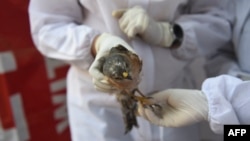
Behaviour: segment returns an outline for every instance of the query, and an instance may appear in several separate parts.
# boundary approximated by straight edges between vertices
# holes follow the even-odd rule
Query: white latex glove
[[[167,22],[158,22],[148,16],[148,15],[144,9],[138,6],[136,6],[130,9],[121,9],[113,11],[112,15],[118,19],[119,19],[119,25],[121,29],[129,38],[133,38],[137,35],[141,36],[144,41],[147,42],[151,44],[158,45],[166,47],[170,47],[174,41],[174,37],[171,30],[171,25]]]
[[[91,65],[89,69],[89,72],[92,77],[95,88],[96,89],[103,92],[113,92],[115,89],[104,79],[104,75],[102,74],[98,68],[100,68],[100,66],[99,59],[104,56],[108,55],[108,54],[112,47],[115,47],[120,44],[121,45],[128,49],[130,51],[134,53],[136,53],[135,52],[132,47],[128,44],[122,39],[116,36],[110,34],[104,33],[103,32],[95,41],[94,46],[96,53],[96,55],[94,61]]]
[[[206,97],[202,92],[198,90],[178,89],[169,89],[164,91],[162,91],[154,94],[151,96],[155,99],[156,103],[162,106],[162,118],[157,117],[152,111],[150,108],[145,108],[140,104],[139,103],[138,110],[138,114],[148,120],[152,123],[158,125],[158,126],[173,127],[179,127],[192,124],[203,120],[207,120],[208,116],[208,105]]]

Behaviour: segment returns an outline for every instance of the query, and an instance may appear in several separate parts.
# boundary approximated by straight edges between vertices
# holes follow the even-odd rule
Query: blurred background
[[[38,52],[34,46],[30,35],[28,13],[27,14],[29,0],[1,0],[0,3],[0,141],[66,141],[70,140],[70,136],[68,122],[66,104],[66,90],[65,79],[68,65],[58,61],[45,58]]]

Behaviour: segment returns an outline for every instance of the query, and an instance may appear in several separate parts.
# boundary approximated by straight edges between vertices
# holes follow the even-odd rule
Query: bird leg
[[[140,103],[144,106],[145,105],[151,105],[155,103],[152,97],[145,96],[139,89],[134,89],[132,93],[135,94],[133,95],[136,100],[140,102],[142,102]],[[135,95],[136,92],[141,96],[139,96]]]
[[[134,99],[141,103],[144,108],[150,108],[155,114],[157,116],[160,118],[162,118],[162,109],[161,105],[157,104],[155,100],[151,97],[146,96],[142,94],[142,93],[139,89],[135,89],[135,91],[134,89],[132,93],[135,95],[133,95]],[[136,96],[135,93],[136,92],[137,92],[141,95],[140,96]]]

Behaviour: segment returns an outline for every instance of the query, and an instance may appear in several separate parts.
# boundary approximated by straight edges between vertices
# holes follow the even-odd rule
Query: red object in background
[[[33,44],[30,35],[28,13],[27,14],[28,0],[1,0],[0,9],[0,88],[0,129],[2,125],[4,135],[10,131],[18,131],[11,133],[16,133],[16,140],[21,141],[69,141],[70,139],[66,106],[66,92],[65,81],[66,73],[68,69],[68,65],[58,61],[44,58],[36,49]]]

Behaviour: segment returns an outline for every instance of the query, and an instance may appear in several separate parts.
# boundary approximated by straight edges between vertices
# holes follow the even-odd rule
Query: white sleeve
[[[226,124],[250,124],[250,114],[249,110],[250,104],[250,81],[243,81],[240,79],[227,75],[222,75],[220,76],[206,79],[203,83],[202,88],[202,90],[206,96],[208,101],[208,105],[209,111],[208,116],[208,120],[210,124],[211,129],[216,133],[223,133],[223,125]]]
[[[31,34],[36,47],[42,54],[50,58],[58,59],[72,64],[77,66],[83,69],[87,69],[90,65],[94,58],[91,55],[91,45],[94,38],[99,33],[93,29],[89,27],[82,24],[83,19],[82,10],[77,0],[31,0],[29,6],[29,15],[31,31]]]
[[[207,56],[213,54],[219,48],[230,42],[232,34],[231,24],[233,23],[234,16],[229,13],[230,9],[230,5],[227,5],[227,0],[189,0],[188,4],[182,8],[183,13],[174,21],[182,27],[184,34],[183,41],[181,47],[177,48],[178,49],[173,49],[173,54],[177,57],[181,59],[193,59],[197,55],[201,54]]]
[[[249,0],[241,0],[239,1],[232,1],[235,3],[236,11],[235,9],[236,21],[234,27],[234,32],[233,37],[234,47],[235,53],[237,57],[237,62],[242,72],[250,73],[250,67],[249,54],[250,50],[249,46],[250,42],[249,38],[250,36],[250,19],[249,14],[250,16],[249,4]]]

